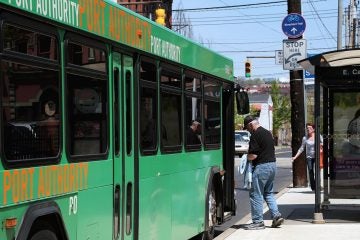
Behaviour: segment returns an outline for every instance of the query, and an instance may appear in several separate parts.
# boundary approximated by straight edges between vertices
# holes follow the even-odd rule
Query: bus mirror
[[[243,89],[239,89],[236,93],[235,95],[237,108],[237,113],[240,115],[248,114],[250,111],[249,100],[248,93]]]

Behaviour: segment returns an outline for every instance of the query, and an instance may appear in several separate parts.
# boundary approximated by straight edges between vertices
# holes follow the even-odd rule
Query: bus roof
[[[72,27],[83,30],[126,45],[164,58],[199,70],[229,80],[233,80],[233,61],[178,34],[120,5],[108,0],[56,0],[46,1],[24,0],[20,1],[12,0],[0,0],[0,5],[8,5],[13,7],[57,22]]]

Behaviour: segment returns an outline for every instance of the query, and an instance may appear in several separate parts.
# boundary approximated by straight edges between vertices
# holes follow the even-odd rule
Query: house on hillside
[[[273,109],[273,104],[271,96],[269,93],[253,93],[248,95],[249,97],[250,108],[259,111],[259,123],[266,129],[272,132],[273,126],[273,113],[272,115]]]

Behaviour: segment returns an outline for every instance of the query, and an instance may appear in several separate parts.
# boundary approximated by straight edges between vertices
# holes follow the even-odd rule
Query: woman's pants
[[[314,170],[315,162],[315,158],[307,158],[307,164],[308,172],[309,176],[310,186],[313,191],[315,190],[315,183]]]

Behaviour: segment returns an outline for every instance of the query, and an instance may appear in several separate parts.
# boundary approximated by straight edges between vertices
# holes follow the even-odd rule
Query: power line
[[[239,11],[237,11],[241,14],[251,19],[252,19],[258,24],[273,31],[277,33],[278,33],[280,32],[276,29],[272,27],[268,26],[261,21],[258,21],[255,17],[255,19],[251,17],[247,16],[248,15],[243,13]],[[224,1],[220,0],[219,1],[221,2],[226,5],[227,5]]]
[[[173,9],[172,11],[176,12],[179,11],[205,11],[212,10],[225,9],[229,9],[247,7],[253,6],[270,5],[280,3],[285,3],[288,1],[275,1],[273,2],[267,2],[248,4],[235,5],[227,6],[207,7],[205,8],[198,8],[180,9]]]
[[[223,18],[227,19],[234,18],[242,18],[240,15],[240,17],[237,15],[230,15],[226,16],[211,16],[193,17],[189,17],[189,19],[193,22],[194,19],[196,23],[198,21],[196,20],[215,19],[217,20]],[[268,13],[266,14],[262,13],[261,16],[263,16],[262,19],[265,18],[273,18],[272,16],[279,18],[281,18],[282,17],[284,13],[282,12],[278,12],[276,13]],[[318,12],[322,12],[320,13],[327,15],[332,14],[336,14],[338,13],[337,9],[327,9],[323,10],[319,10]],[[314,11],[309,11],[302,15],[305,17],[308,16],[313,16]],[[255,17],[259,18],[259,17],[258,13],[257,15],[246,15],[249,17]]]
[[[325,29],[335,42],[337,42],[336,40],[332,35],[322,20],[322,19],[316,9],[314,5],[312,0],[309,0],[309,2],[313,9],[319,19],[321,23]]]
[[[217,18],[216,21],[217,22],[221,21],[222,22],[240,21],[249,20],[249,17],[252,15],[248,15],[248,17],[243,17],[239,16],[231,18],[221,17]],[[274,20],[270,20],[273,19],[275,19],[275,21],[280,21],[283,19],[278,15],[279,16],[268,17],[257,17],[256,21],[257,20],[265,19],[267,21],[262,21],[265,22],[274,22]],[[323,18],[330,18],[337,17],[337,14],[333,13],[326,13],[321,15],[323,15]],[[202,22],[208,23],[210,18],[205,18],[201,20],[194,20],[196,21],[191,20],[191,23],[204,23]],[[318,18],[315,16],[308,17],[304,16],[308,20],[313,20]]]
[[[222,20],[221,19],[216,21],[216,23],[209,23],[209,20],[205,20],[203,21],[199,20],[194,22],[199,24],[194,24],[193,25],[194,21],[191,22],[191,25],[196,26],[209,26],[213,25],[230,24],[238,24],[253,23],[257,23],[257,20],[263,19],[268,19],[265,21],[261,21],[264,23],[269,23],[282,21],[277,17],[271,17],[275,20],[271,20],[271,18],[259,18],[256,20],[252,21],[250,20],[252,19],[247,18],[243,17],[245,18],[238,18]],[[335,18],[338,16],[336,15],[330,15],[322,18]],[[313,20],[317,19],[317,17],[308,17],[307,20]],[[248,20],[249,21],[244,21],[244,20]],[[176,22],[173,23],[176,24]]]
[[[258,20],[253,20],[252,22],[250,18],[249,21],[243,21],[237,22],[224,20],[218,21],[215,23],[208,23],[208,20],[207,23],[191,24],[193,26],[209,26],[226,25],[243,24],[247,24],[256,23],[260,24]],[[263,21],[261,22],[263,23],[268,23],[279,22],[279,20],[275,19],[277,20]],[[334,15],[334,16],[323,17],[326,18],[333,18],[338,17]],[[306,18],[309,19],[317,19],[315,18]],[[263,24],[261,24],[261,25],[265,25]],[[268,25],[267,28],[269,28]]]
[[[287,2],[287,0],[282,0],[284,1],[263,2],[257,3],[244,4],[238,5],[220,6],[201,8],[178,9],[174,9],[171,11],[176,12],[194,12],[205,11],[224,10],[232,10],[240,8],[253,8],[266,7],[270,5],[275,6],[285,5]],[[326,1],[328,0],[316,0],[313,2],[319,2]]]
[[[280,43],[277,41],[264,41],[262,42],[212,42],[209,44],[214,45],[241,45],[258,44],[267,44]],[[331,38],[327,38],[321,37],[323,38],[311,38],[313,39],[307,38],[307,40],[312,41],[320,41],[328,39],[332,39]]]
[[[275,52],[275,50],[227,50],[223,51],[218,51],[216,52],[223,53],[258,53],[271,52]],[[327,47],[329,48],[311,48],[306,50],[336,50],[336,47],[330,48],[332,47]]]

